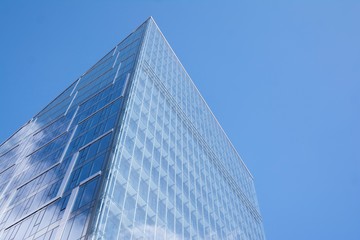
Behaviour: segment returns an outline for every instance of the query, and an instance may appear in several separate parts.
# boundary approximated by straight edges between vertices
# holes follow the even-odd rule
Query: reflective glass
[[[126,83],[133,70],[145,26],[144,24],[131,34],[122,42],[76,81],[8,139],[0,145],[0,239],[82,239],[86,236],[90,236],[96,225],[89,222],[91,218],[90,214],[97,205],[100,187],[105,181],[104,177],[111,155],[116,129],[119,125]],[[138,173],[134,172],[132,176],[135,182],[139,177]]]
[[[265,239],[252,176],[157,26],[154,20],[150,18],[114,48],[27,123],[0,145],[0,239],[179,239]]]
[[[101,210],[96,235],[97,239],[106,239],[106,223],[112,215],[111,213],[123,208],[125,212],[118,217],[120,224],[119,232],[111,231],[112,238],[117,239],[124,237],[135,239],[145,236],[162,239],[170,238],[187,239],[265,239],[254,187],[253,178],[198,91],[153,20],[150,19],[147,28],[126,106],[122,130],[117,141],[115,152],[108,178],[109,183],[120,179],[121,183],[122,201],[115,200],[111,184],[107,184],[102,201],[103,205],[109,205],[108,212]]]

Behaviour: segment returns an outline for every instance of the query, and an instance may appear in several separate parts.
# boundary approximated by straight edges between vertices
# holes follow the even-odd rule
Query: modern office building
[[[42,110],[4,142],[0,146],[0,240],[37,239],[226,239],[265,239],[254,186],[253,178],[207,105],[152,18],[149,18]]]

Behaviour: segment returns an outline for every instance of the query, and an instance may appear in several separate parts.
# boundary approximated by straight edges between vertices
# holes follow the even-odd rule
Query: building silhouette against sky
[[[244,164],[204,100],[153,20],[149,18],[55,99],[3,143],[0,147],[0,239],[178,239],[265,239],[252,176]]]

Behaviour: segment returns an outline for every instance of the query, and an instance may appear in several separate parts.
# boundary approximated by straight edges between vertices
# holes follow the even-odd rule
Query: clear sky
[[[360,37],[360,1],[305,0],[291,1],[224,0],[214,1],[209,0],[185,1],[166,0],[132,1],[15,1],[1,0],[0,8],[0,142],[4,140],[29,119],[148,17],[152,15],[254,176],[267,240],[360,240]]]

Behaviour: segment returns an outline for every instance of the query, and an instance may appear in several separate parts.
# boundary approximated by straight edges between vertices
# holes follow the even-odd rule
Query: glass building
[[[254,186],[253,178],[166,40],[152,18],[149,18],[35,116],[4,142],[0,146],[0,240],[37,239],[235,239],[265,239]]]

